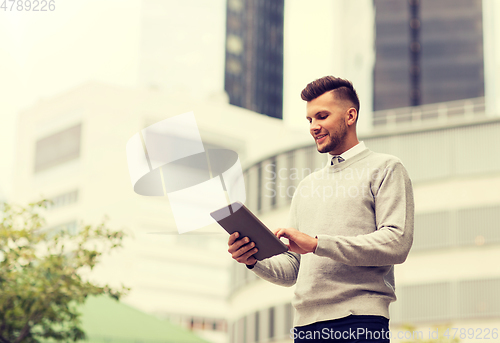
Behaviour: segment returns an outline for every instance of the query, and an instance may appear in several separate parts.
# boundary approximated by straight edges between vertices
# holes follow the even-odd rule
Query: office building
[[[231,104],[273,117],[283,119],[283,42],[284,0],[267,1],[263,0],[227,0],[225,66],[225,75],[224,88],[228,95]]]
[[[375,12],[375,42],[376,56],[374,70],[373,107],[376,111],[484,97],[485,93],[483,38],[483,9],[481,0],[456,1],[452,0],[374,0]]]

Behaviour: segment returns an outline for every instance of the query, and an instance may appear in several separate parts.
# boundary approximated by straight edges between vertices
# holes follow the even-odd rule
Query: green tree
[[[105,221],[96,226],[84,226],[74,235],[62,230],[43,232],[44,221],[40,213],[49,202],[44,200],[24,207],[5,203],[0,204],[0,343],[39,342],[49,339],[59,341],[76,341],[84,339],[85,335],[80,326],[80,315],[77,309],[79,305],[83,304],[89,295],[107,295],[118,300],[129,288],[113,289],[107,285],[99,286],[85,280],[81,275],[85,272],[91,271],[100,260],[101,255],[121,246],[125,234],[121,231],[113,231],[107,228]]]

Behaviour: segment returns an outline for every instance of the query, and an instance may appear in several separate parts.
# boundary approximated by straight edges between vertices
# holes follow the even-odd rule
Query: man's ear
[[[358,115],[357,110],[353,107],[352,107],[347,110],[348,117],[347,115],[347,125],[350,126],[356,124],[357,116]]]

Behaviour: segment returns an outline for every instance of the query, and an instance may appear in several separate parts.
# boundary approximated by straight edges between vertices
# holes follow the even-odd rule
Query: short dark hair
[[[342,100],[347,100],[351,102],[354,106],[359,115],[359,109],[360,105],[358,96],[355,89],[350,81],[332,76],[326,76],[319,79],[317,79],[311,82],[302,90],[301,94],[301,98],[306,101],[311,101],[322,95],[327,92],[333,90],[337,97]]]

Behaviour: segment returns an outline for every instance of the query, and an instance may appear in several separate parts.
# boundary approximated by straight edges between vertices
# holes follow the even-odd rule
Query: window
[[[227,51],[231,53],[236,55],[240,55],[243,51],[243,42],[240,37],[236,36],[237,35],[230,34],[227,38]]]
[[[285,329],[284,334],[288,334],[291,332],[289,331],[293,329],[293,317],[294,313],[293,312],[294,310],[291,304],[292,303],[288,303],[286,304],[285,305]]]
[[[271,204],[272,208],[276,208],[277,202],[277,197],[279,196],[277,193],[277,184],[278,180],[277,175],[277,165],[276,156],[274,156],[271,160],[271,173],[274,177],[271,181],[272,190],[273,190],[271,198]]]
[[[62,232],[67,232],[71,235],[76,235],[78,232],[78,225],[76,220],[69,222],[68,222],[47,228],[46,228],[41,231],[47,233],[47,236],[49,239],[54,236]]]
[[[68,192],[51,198],[52,203],[48,205],[47,209],[52,210],[57,208],[66,206],[77,202],[78,200],[78,190],[73,190],[75,191]]]
[[[275,309],[276,308],[273,307],[269,308],[269,329],[268,334],[269,332],[269,338],[271,339],[275,337]]]
[[[262,208],[262,166],[260,162],[257,167],[257,192],[257,212],[260,212]]]
[[[39,172],[69,161],[79,158],[80,152],[81,124],[79,124],[65,130],[44,138],[40,139],[36,142],[35,159],[35,172]]]
[[[232,58],[228,58],[227,63],[227,70],[231,73],[237,75],[241,73],[242,71],[242,67],[240,62],[236,59]]]
[[[259,312],[255,312],[255,342],[258,342],[259,340]]]
[[[229,0],[228,3],[228,7],[233,11],[238,13],[242,11],[244,6],[244,4],[242,0]]]

